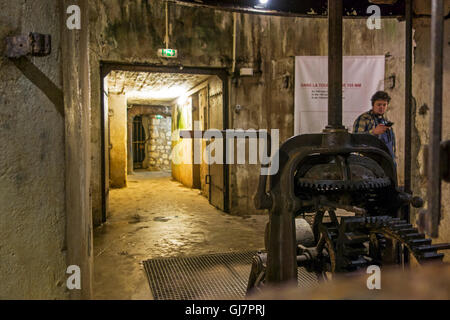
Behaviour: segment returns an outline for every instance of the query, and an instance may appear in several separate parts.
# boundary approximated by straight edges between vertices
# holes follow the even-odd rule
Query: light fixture
[[[185,105],[188,100],[188,95],[187,97],[186,93],[182,93],[184,94],[180,95],[177,101],[178,105],[182,106]]]
[[[268,4],[269,0],[258,0],[256,5],[254,5],[254,8],[257,9],[265,9],[267,4]]]

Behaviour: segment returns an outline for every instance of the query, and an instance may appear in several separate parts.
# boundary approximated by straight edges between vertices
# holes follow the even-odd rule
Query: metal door
[[[209,129],[224,130],[223,103],[223,85],[221,80],[214,76],[209,83],[209,116],[208,114],[209,122]],[[210,203],[219,209],[225,212],[225,195],[226,191],[224,177],[224,166],[223,162],[219,164],[213,163],[209,165],[209,196]],[[225,147],[226,145],[224,140],[222,140],[223,149],[223,153],[225,156]]]
[[[199,91],[199,107],[200,129],[201,131],[205,131],[209,128],[208,119],[209,108],[208,107],[208,87],[206,87]],[[209,185],[207,183],[209,179],[209,167],[207,163],[202,160],[200,167],[201,182],[201,186],[202,194],[210,199]],[[206,153],[207,141],[203,139],[201,148],[202,152],[202,156]]]
[[[133,144],[132,142],[133,148],[133,165],[134,169],[142,168],[143,161],[145,160],[145,151],[146,137],[144,128],[142,122],[142,116],[135,116],[133,120]]]
[[[106,222],[108,210],[109,210],[109,199],[110,179],[109,181],[110,173],[109,155],[110,145],[110,138],[109,117],[108,94],[103,88],[106,87],[106,78],[104,78],[102,83],[102,93],[103,97],[102,102],[102,116],[103,118],[101,130],[102,130],[102,145],[103,149],[101,154],[103,171],[102,174],[102,223]]]

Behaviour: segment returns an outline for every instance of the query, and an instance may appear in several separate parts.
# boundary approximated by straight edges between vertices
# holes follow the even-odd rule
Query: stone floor
[[[186,256],[210,253],[259,249],[263,247],[263,230],[268,219],[267,215],[242,217],[229,215],[211,206],[206,198],[200,195],[198,190],[190,189],[173,180],[169,173],[139,172],[128,177],[128,187],[123,189],[111,189],[110,194],[110,210],[108,220],[104,225],[94,230],[94,299],[152,299],[151,293],[142,263],[146,259],[159,257]]]

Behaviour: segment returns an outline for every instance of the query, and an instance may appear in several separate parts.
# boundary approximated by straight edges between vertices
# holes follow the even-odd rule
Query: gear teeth
[[[399,218],[393,218],[389,216],[369,216],[371,217],[347,218],[341,221],[341,231],[344,237],[339,236],[339,239],[344,247],[344,259],[340,268],[349,271],[353,270],[359,266],[365,265],[370,262],[364,258],[366,248],[361,245],[368,239],[363,236],[375,233],[379,245],[381,249],[386,248],[387,240],[383,233],[387,231],[388,237],[394,236],[399,241],[408,247],[420,263],[439,261],[443,260],[444,254],[437,251],[441,250],[450,249],[450,244],[432,244],[432,240],[427,238],[409,223]]]
[[[424,238],[426,239],[416,239],[410,240],[410,243],[414,245],[429,245],[433,242],[432,241],[431,239]]]
[[[356,260],[353,260],[349,263],[353,266],[358,267],[362,267],[366,265],[367,265],[367,260],[361,257],[360,258]]]
[[[349,181],[337,180],[315,180],[304,178],[300,178],[297,183],[300,188],[304,188],[313,189],[319,191],[331,191],[348,190],[352,191],[357,190],[367,190],[378,189],[390,185],[391,181],[387,178],[383,178],[371,180],[354,181],[350,180]]]
[[[393,228],[397,230],[397,229],[399,230],[401,229],[412,228],[412,225],[407,223],[403,224],[396,224],[392,226]]]
[[[398,231],[402,233],[416,233],[419,231],[415,228],[406,228],[404,229],[399,229]]]
[[[391,220],[390,224],[393,225],[404,224],[408,223],[404,220],[403,220],[397,219],[399,220]]]
[[[433,261],[433,262],[437,260],[442,262],[444,255],[443,253],[430,252],[426,252],[421,255],[420,260],[423,262]]]
[[[442,248],[441,247],[440,245],[423,245],[416,248],[416,250],[420,252],[434,252]]]
[[[425,237],[425,235],[420,233],[411,233],[402,235],[401,234],[402,238],[413,239],[424,239]]]

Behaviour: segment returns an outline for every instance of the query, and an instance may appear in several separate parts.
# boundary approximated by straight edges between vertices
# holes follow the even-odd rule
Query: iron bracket
[[[6,37],[6,56],[9,58],[15,59],[23,57],[28,55],[41,57],[51,55],[51,35],[47,35],[36,33],[30,33],[27,35],[22,35],[10,37]]]

